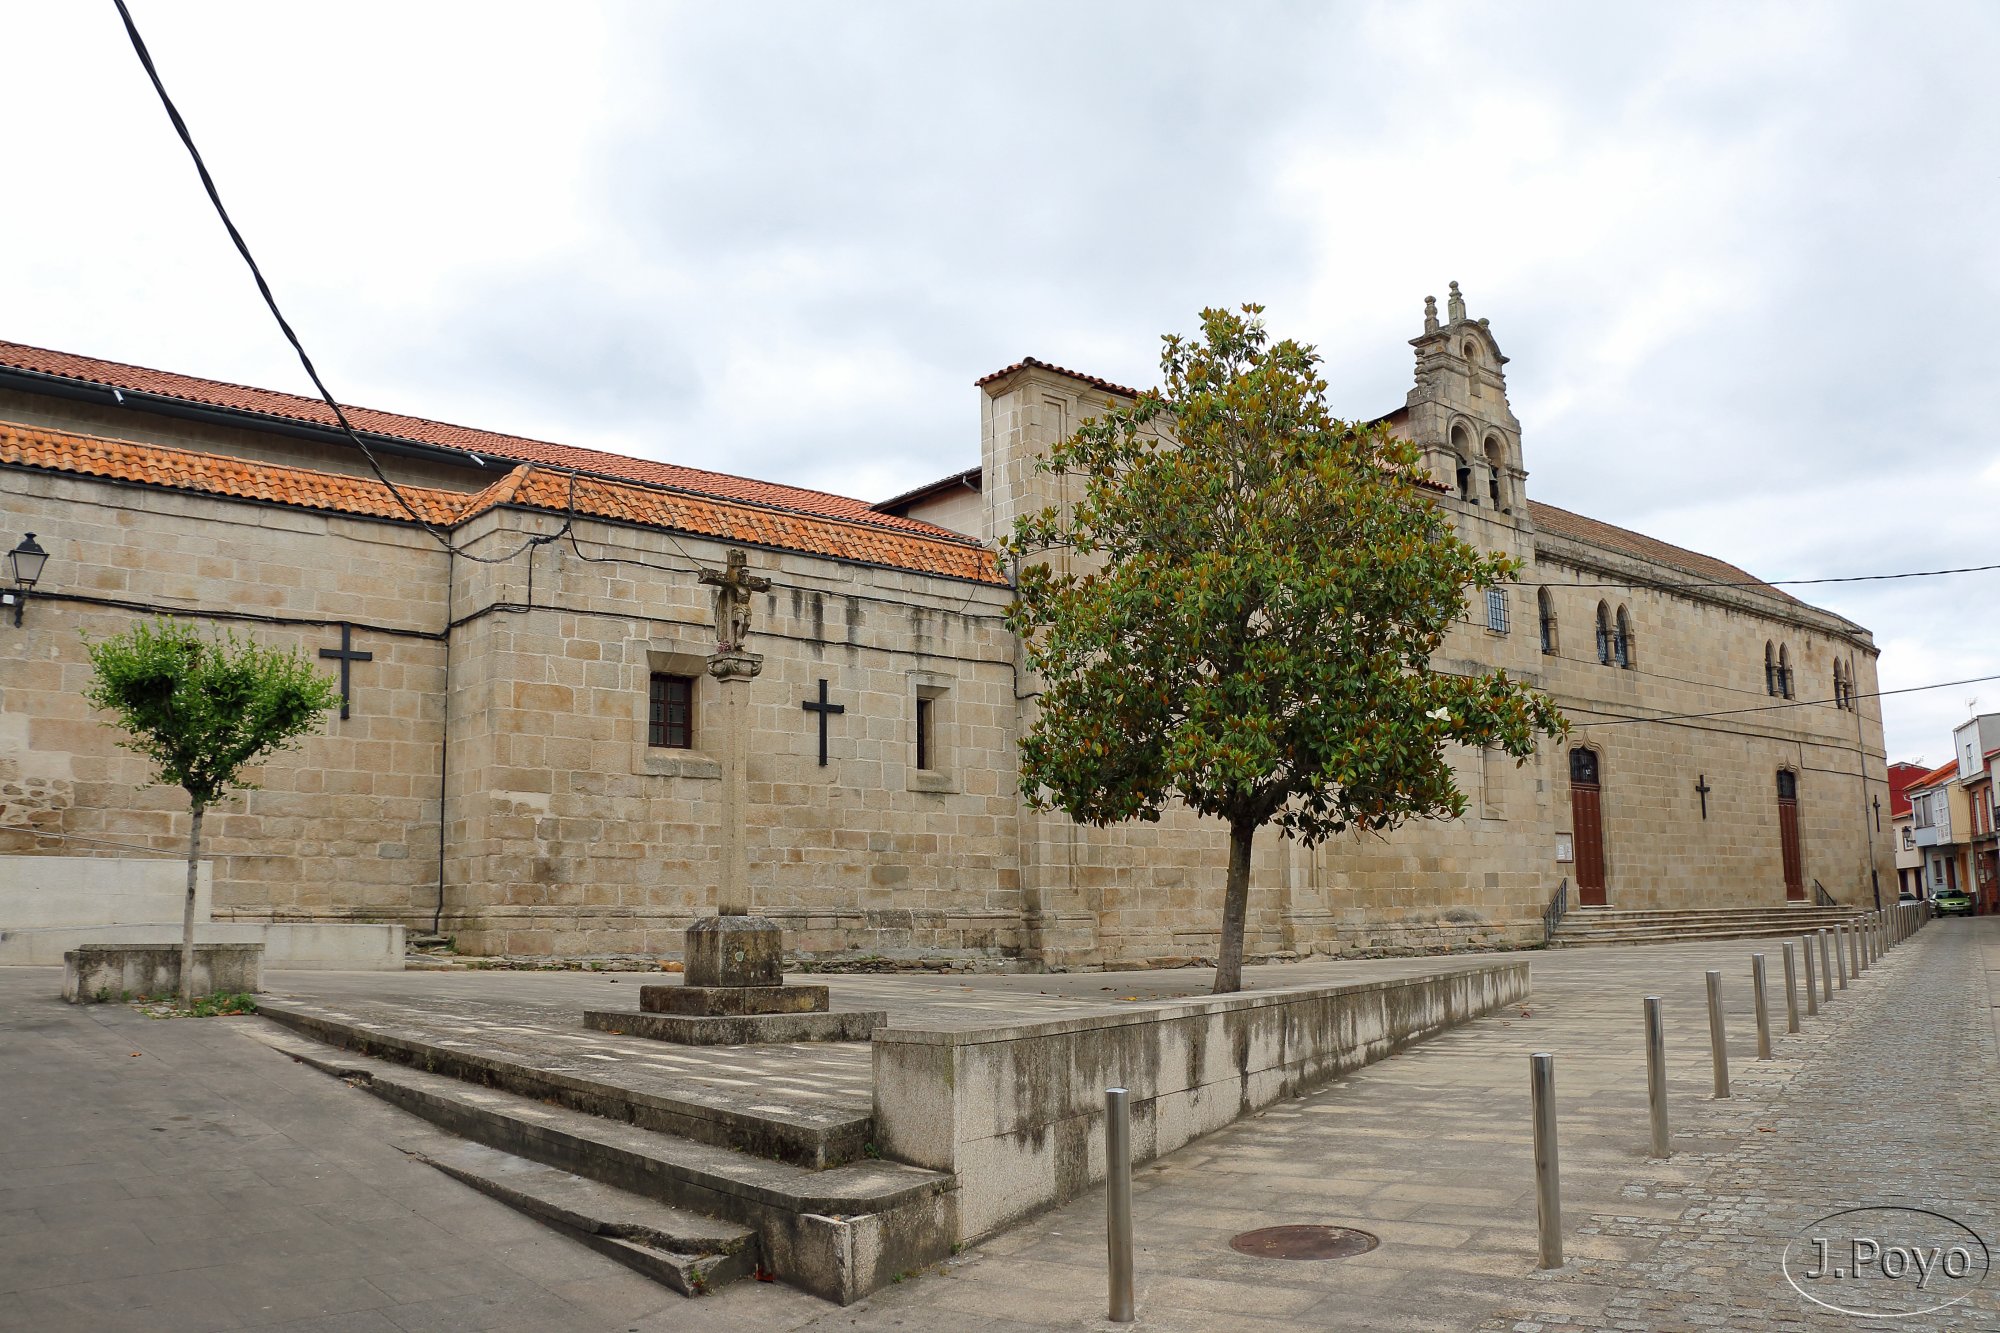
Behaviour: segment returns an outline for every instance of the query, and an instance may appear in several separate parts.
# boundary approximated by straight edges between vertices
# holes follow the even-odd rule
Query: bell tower
[[[1406,397],[1405,431],[1422,449],[1432,476],[1467,508],[1483,510],[1488,518],[1523,525],[1527,520],[1519,423],[1508,405],[1503,368],[1506,362],[1484,319],[1470,320],[1457,281],[1450,282],[1444,320],[1439,319],[1436,298],[1426,296],[1423,333],[1410,341],[1416,353],[1415,384]]]

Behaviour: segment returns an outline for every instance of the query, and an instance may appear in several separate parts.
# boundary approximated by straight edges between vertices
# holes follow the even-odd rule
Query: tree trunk
[[[1224,994],[1240,990],[1252,846],[1257,824],[1232,821],[1230,828],[1230,850],[1223,908],[1223,920],[1213,993]]]
[[[200,849],[204,810],[203,805],[195,804],[192,808],[191,829],[185,895],[179,990],[179,1001],[182,1008],[191,1008],[194,966],[195,916]]]

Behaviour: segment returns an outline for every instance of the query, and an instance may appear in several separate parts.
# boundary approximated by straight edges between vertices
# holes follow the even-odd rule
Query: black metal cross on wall
[[[1704,774],[1698,776],[1698,781],[1695,788],[1700,797],[1701,803],[1702,818],[1706,820],[1708,816],[1707,805],[1707,797],[1712,789],[1706,782]]]
[[[351,644],[352,626],[344,621],[341,625],[341,644],[338,649],[321,648],[318,655],[322,659],[337,659],[339,663],[339,684],[341,703],[339,717],[346,721],[350,714],[350,668],[352,663],[372,661],[372,652],[353,650]]]
[[[809,700],[802,702],[802,709],[818,713],[819,739],[818,765],[823,767],[828,765],[828,725],[830,715],[845,713],[845,706],[828,702],[829,681],[822,677],[818,682],[818,701]]]

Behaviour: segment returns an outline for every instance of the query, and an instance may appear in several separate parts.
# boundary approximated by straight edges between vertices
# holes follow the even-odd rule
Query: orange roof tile
[[[348,418],[360,432],[514,461],[570,468],[727,499],[944,537],[959,536],[932,524],[878,511],[862,500],[794,487],[343,404]],[[319,399],[146,368],[0,340],[0,366],[55,378],[280,419],[337,428],[331,410]]]
[[[1140,390],[1109,381],[1096,376],[1076,371],[1031,357],[1024,357],[1019,361],[976,379],[973,384],[978,388],[1025,368],[1039,368],[1080,381],[1101,389],[1135,399],[1141,396]]]
[[[1957,773],[1957,762],[1953,759],[1927,772],[1910,783],[1906,789],[1906,793],[1913,793],[1933,787],[1955,778]]]
[[[153,445],[42,429],[0,421],[0,465],[19,466],[317,510],[408,521],[410,515],[378,480]],[[403,485],[397,489],[429,523],[452,523],[466,498],[462,493]]]
[[[1789,594],[1724,561],[1544,503],[1529,500],[1530,515],[1539,529],[1564,538],[1604,547],[1679,570],[1701,580],[1747,586],[1752,590],[1796,602]]]
[[[497,507],[524,507],[666,528],[694,535],[1006,587],[994,553],[959,536],[893,531],[876,525],[787,512],[634,483],[573,476],[569,472],[523,464],[475,495],[411,486],[397,488],[427,521],[450,528]],[[412,521],[387,487],[377,480],[162,446],[47,430],[0,421],[0,464],[395,521]]]

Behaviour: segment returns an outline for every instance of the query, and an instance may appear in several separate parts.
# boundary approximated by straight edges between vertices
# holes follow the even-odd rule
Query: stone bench
[[[182,951],[180,944],[89,944],[65,952],[64,999],[71,1003],[88,1003],[142,995],[168,998],[178,993]],[[192,995],[231,994],[262,991],[263,944],[196,944]]]

